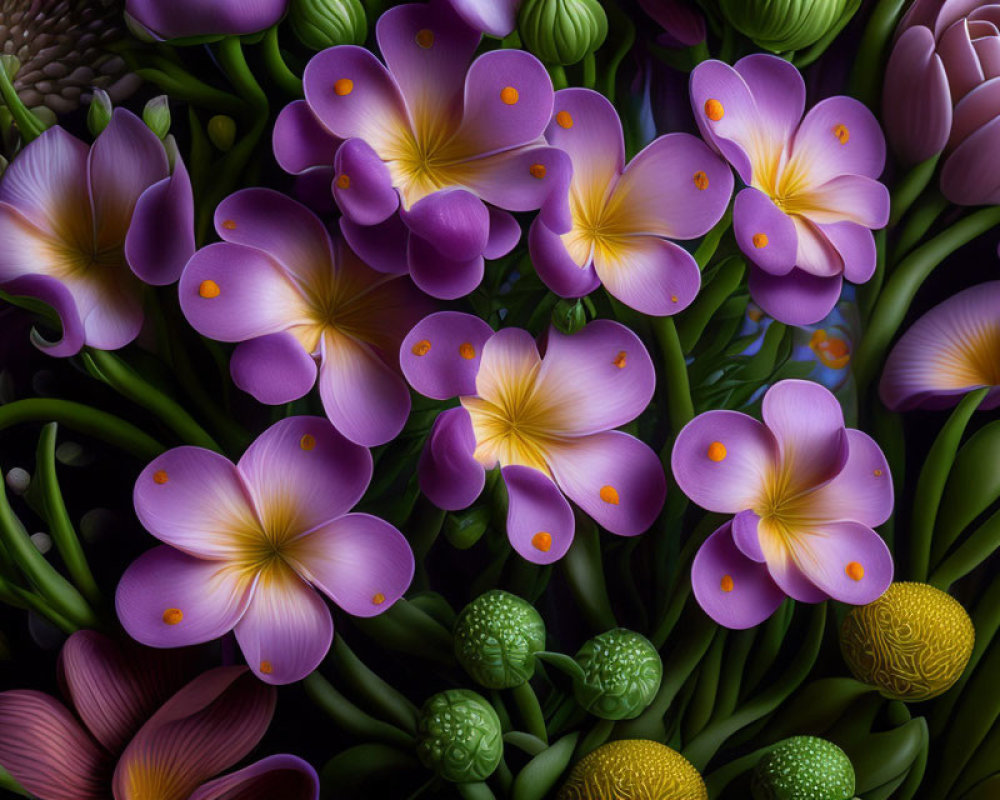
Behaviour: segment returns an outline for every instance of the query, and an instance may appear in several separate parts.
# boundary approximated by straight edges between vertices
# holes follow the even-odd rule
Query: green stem
[[[674,437],[695,416],[686,362],[674,321],[671,316],[653,318],[654,332],[662,355],[669,417]],[[661,461],[668,462],[673,441],[671,436],[661,453]]]
[[[857,50],[851,77],[851,89],[850,94],[859,99],[871,108],[875,108],[879,98],[882,79],[884,75],[883,62],[888,52],[888,43],[895,30],[899,17],[908,0],[880,0],[872,13]]]
[[[604,70],[605,74],[603,92],[612,103],[615,103],[617,73],[620,65],[634,43],[636,36],[635,26],[630,17],[619,9],[617,4],[608,3],[604,5],[609,21],[609,30],[621,35],[621,39],[617,44]]]
[[[903,177],[892,191],[891,200],[891,211],[888,226],[895,227],[922,193],[927,186],[934,174],[940,155],[940,153],[912,167]]]
[[[0,767],[0,788],[13,793],[26,797],[31,797],[30,793],[25,790],[1,765]]]
[[[334,638],[332,652],[338,671],[338,675],[377,712],[390,723],[410,734],[415,734],[419,717],[419,711],[406,697],[385,681],[362,662],[348,646],[340,634]]]
[[[133,455],[142,462],[150,461],[167,449],[163,445],[135,426],[109,413],[82,404],[60,399],[28,398],[0,406],[0,430],[25,422],[45,422],[56,421],[78,432],[109,443]]]
[[[615,628],[617,624],[612,610],[605,579],[598,531],[593,522],[578,516],[575,540],[561,563],[577,604],[589,624],[594,630],[603,631]]]
[[[595,54],[592,50],[585,55],[582,63],[583,69],[583,77],[582,79],[584,87],[593,89],[596,84],[596,59]]]
[[[249,67],[245,58],[240,38],[236,36],[230,36],[221,40],[218,47],[218,53],[219,61],[231,83],[241,97],[251,104],[255,113],[263,111],[266,115],[269,106],[267,96]]]
[[[920,242],[943,212],[948,208],[949,204],[942,194],[936,190],[923,198],[910,213],[897,239],[892,253],[891,264],[896,264]]]
[[[340,729],[351,736],[369,741],[375,741],[406,750],[411,749],[414,743],[413,738],[394,726],[375,719],[358,708],[346,698],[316,670],[303,680],[303,687],[312,701],[335,721]]]
[[[997,511],[969,536],[967,540],[934,571],[929,580],[931,584],[947,592],[952,584],[975,569],[1000,548],[1000,511]]]
[[[64,633],[70,635],[80,629],[80,625],[72,621],[51,606],[49,602],[30,591],[23,589],[15,584],[9,582],[0,577],[0,601],[8,605],[33,611],[37,614],[47,619]]]
[[[193,106],[231,115],[242,115],[247,111],[246,106],[230,93],[219,90],[195,80],[182,80],[176,75],[161,70],[148,67],[142,67],[135,70],[136,75],[153,84],[175,99],[182,100]]]
[[[732,207],[730,203],[720,221],[707,233],[695,251],[694,257],[699,268],[703,271],[716,252],[723,237],[732,226]]]
[[[599,719],[588,732],[584,738],[579,740],[573,757],[577,760],[584,757],[607,741],[614,729],[614,721],[605,719]]]
[[[0,95],[6,107],[10,112],[16,123],[23,139],[27,142],[32,141],[45,131],[45,127],[40,120],[31,113],[20,99],[15,89],[4,65],[0,63]]]
[[[548,736],[544,716],[536,694],[529,681],[525,681],[511,690],[526,731],[548,744]]]
[[[302,80],[288,67],[281,54],[278,36],[278,26],[276,25],[267,30],[262,43],[264,62],[272,79],[286,93],[294,97],[299,98],[303,96],[303,87]]]
[[[549,73],[555,90],[559,90],[568,87],[569,83],[563,65],[551,64],[547,68]]]

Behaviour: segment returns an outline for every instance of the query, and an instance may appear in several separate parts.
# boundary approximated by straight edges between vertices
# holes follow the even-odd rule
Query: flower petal
[[[210,35],[241,35],[261,31],[277,23],[285,13],[288,4],[282,0],[253,0],[234,3],[204,3],[200,0],[176,0],[167,6],[157,0],[127,0],[126,9],[129,14],[161,38],[168,39]]]
[[[984,81],[985,75],[971,40],[968,20],[963,18],[958,20],[944,31],[938,39],[936,48],[943,64],[950,88],[952,101],[956,103],[975,87]]]
[[[695,119],[704,139],[718,149],[734,167],[745,184],[750,185],[753,179],[753,163],[760,163],[778,154],[771,152],[775,145],[766,133],[749,86],[740,74],[729,65],[717,60],[702,61],[692,72],[690,79],[690,95]]]
[[[488,206],[489,218],[489,236],[486,246],[483,251],[484,258],[491,260],[503,257],[509,253],[517,246],[521,236],[521,229],[516,219],[510,214],[492,206]]]
[[[801,119],[805,107],[806,93],[805,83],[799,70],[788,60],[771,54],[756,53],[745,57],[736,62],[734,67],[749,87],[760,116],[760,122],[774,143],[781,145],[790,140]]]
[[[289,332],[280,332],[248,340],[235,347],[230,363],[230,372],[235,384],[260,402],[271,405],[279,405],[293,401],[306,395],[315,384],[317,376],[317,366],[312,356],[305,351],[297,338]]]
[[[333,194],[341,211],[358,225],[376,225],[384,222],[399,208],[399,195],[393,186],[388,167],[364,139],[352,138],[343,143],[337,151],[334,163],[337,177],[333,182]]]
[[[487,401],[500,405],[505,405],[503,399],[511,392],[519,391],[525,381],[533,379],[541,363],[541,359],[535,341],[527,331],[519,328],[504,328],[497,332],[484,343],[482,350],[482,356],[476,376],[476,394]]]
[[[283,419],[268,428],[251,444],[236,465],[247,486],[266,531],[284,531],[291,535],[305,533],[346,513],[360,500],[372,477],[372,459],[368,450],[347,440],[323,417],[297,416]]]
[[[738,513],[755,505],[767,478],[776,465],[778,453],[774,438],[764,425],[745,414],[733,411],[713,410],[699,415],[682,429],[676,438],[671,458],[672,472],[679,487],[693,501],[707,510],[725,513]]]
[[[993,156],[1000,141],[1000,117],[997,117],[966,138],[958,148],[947,157],[941,172],[940,184],[942,192],[949,201],[960,205],[996,204],[1000,201],[1000,167]]]
[[[611,247],[595,249],[594,269],[609,293],[630,307],[649,315],[660,316],[670,315],[680,312],[693,301],[701,285],[701,273],[692,255],[674,242],[652,236],[631,236]]]
[[[767,195],[753,187],[746,187],[736,195],[733,212],[733,231],[741,251],[761,269],[769,274],[780,276],[788,274],[796,264],[798,248],[798,237],[795,224],[791,218],[777,207]]]
[[[408,252],[409,231],[398,215],[393,215],[385,222],[376,226],[363,226],[353,223],[345,215],[340,218],[340,228],[345,240],[353,251],[371,268],[380,272],[391,274],[405,274],[409,273]]]
[[[964,97],[954,108],[954,117],[947,149],[953,151],[971,135],[995,118],[1000,107],[1000,78],[993,78],[977,86]],[[1000,44],[1000,38],[992,36],[992,40]]]
[[[592,261],[582,267],[575,262],[563,242],[563,238],[544,225],[540,218],[535,218],[530,229],[528,242],[532,263],[539,277],[547,287],[560,296],[572,298],[585,296],[601,285],[593,266]]]
[[[526,560],[541,565],[554,563],[564,556],[572,544],[575,530],[575,520],[571,507],[555,483],[541,471],[528,466],[512,465],[504,467],[501,471],[508,495],[507,534],[512,547]]]
[[[794,269],[786,276],[772,276],[760,269],[751,269],[748,284],[752,299],[770,316],[784,323],[794,325],[806,325],[818,322],[826,317],[834,307],[840,296],[842,284],[842,276],[818,277],[799,269]]]
[[[877,443],[866,434],[858,430],[847,429],[848,455],[846,463],[838,475],[808,496],[808,506],[811,517],[821,521],[852,521],[870,527],[881,525],[891,516],[893,505],[893,485],[887,460]]]
[[[195,252],[194,201],[190,179],[183,161],[178,157],[172,175],[149,186],[137,200],[125,240],[125,256],[133,272],[146,283],[158,286],[168,285],[178,280],[187,262]]]
[[[462,18],[472,28],[498,38],[504,37],[513,31],[516,25],[516,18],[519,0],[449,0],[451,6]]]
[[[235,628],[236,638],[251,670],[265,683],[280,685],[299,681],[317,668],[329,650],[333,635],[333,623],[329,609],[316,591],[305,583],[287,563],[276,561],[261,573],[251,604]]]
[[[320,122],[310,109],[305,100],[295,100],[283,108],[275,122],[272,138],[272,145],[276,161],[283,170],[292,174],[300,174],[313,167],[320,167],[332,165],[341,140],[331,134]]]
[[[104,800],[107,796],[107,774],[111,766],[108,757],[84,731],[69,711],[55,699],[40,692],[28,690],[13,690],[0,693],[0,765],[24,788],[43,800]]]
[[[418,470],[420,489],[437,507],[447,510],[461,510],[471,505],[482,492],[485,484],[485,468],[473,457],[476,442],[469,413],[465,408],[459,407],[449,409],[439,414],[429,435],[419,461]]]
[[[454,311],[442,311],[429,315],[415,325],[403,340],[400,350],[400,363],[404,376],[415,390],[428,397],[443,400],[462,395],[476,394],[476,377],[485,344],[495,333],[486,322],[476,316]]]
[[[801,165],[814,183],[822,183],[841,175],[850,174],[877,179],[884,169],[886,154],[885,139],[877,120],[866,106],[854,98],[843,96],[836,96],[825,99],[814,106],[804,118],[795,136],[791,151],[790,162]]]
[[[650,447],[632,436],[618,431],[609,431],[566,441],[548,448],[549,464],[556,482],[569,498],[607,530],[618,535],[631,536],[646,532],[661,511],[666,496],[666,478],[658,457]]]
[[[152,647],[179,647],[214,640],[233,629],[245,612],[253,594],[253,574],[224,562],[198,559],[167,546],[159,546],[142,555],[127,568],[121,579],[116,592],[116,610],[123,627],[135,640]]]
[[[843,261],[843,277],[855,284],[865,284],[874,274],[877,256],[873,234],[870,229],[852,222],[840,222],[817,226],[822,234],[835,248]]]
[[[416,286],[422,291],[435,298],[449,300],[460,298],[474,291],[482,281],[485,268],[484,260],[482,255],[475,256],[467,260],[457,260],[451,259],[442,254],[431,241],[411,233],[407,244],[407,261],[411,278]]]
[[[732,521],[732,536],[733,542],[745,558],[760,563],[766,562],[766,558],[760,544],[758,528],[761,519],[751,508],[736,514]]]
[[[809,205],[803,215],[815,223],[831,223],[847,220],[875,229],[882,228],[887,224],[889,216],[889,193],[887,188],[878,181],[859,175],[841,175],[803,193],[800,201]]]
[[[886,544],[878,534],[866,526],[855,522],[831,522],[818,527],[810,535],[795,537],[790,544],[796,566],[820,591],[838,601],[855,605],[864,605],[874,601],[886,591],[894,576],[892,557]]]
[[[391,607],[409,588],[414,572],[414,555],[407,540],[394,526],[379,518],[368,514],[352,512],[293,542],[289,550],[289,556],[300,575],[322,591],[344,610],[357,617],[375,617]]]
[[[763,522],[759,526],[759,539],[762,551],[765,555],[766,565],[771,578],[783,592],[796,601],[806,603],[817,603],[827,599],[828,595],[814,584],[801,570],[793,557],[786,532],[782,530],[776,533],[767,523]]]
[[[702,609],[717,623],[731,629],[746,629],[756,626],[772,615],[786,596],[770,577],[766,567],[745,557],[735,546],[730,530],[730,524],[726,523],[712,534],[700,548],[692,564],[691,581],[695,596]]]
[[[483,202],[472,193],[463,189],[445,189],[428,195],[417,202],[408,210],[401,212],[401,218],[412,232],[433,245],[433,249],[450,261],[466,262],[481,255],[487,243],[489,234],[489,215]]]
[[[279,796],[285,800],[319,800],[319,779],[314,768],[300,758],[290,755],[273,755],[260,760],[236,772],[205,783],[191,795],[190,800],[270,800]]]
[[[32,341],[37,347],[53,357],[63,357],[75,355],[84,345],[84,330],[74,298],[70,291],[65,285],[54,278],[44,275],[26,275],[2,284],[4,291],[13,296],[27,296],[34,297],[49,305],[56,311],[62,326],[62,337],[56,342],[45,341],[36,330],[32,330]],[[2,226],[2,207],[0,205],[0,226]]]

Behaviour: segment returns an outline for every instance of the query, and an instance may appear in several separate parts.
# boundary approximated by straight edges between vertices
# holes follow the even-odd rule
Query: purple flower
[[[238,35],[258,32],[274,25],[285,15],[289,0],[126,0],[126,14],[155,37],[161,39],[169,39],[213,35]]]
[[[50,129],[28,145],[5,171],[0,188],[0,286],[7,294],[33,296],[51,305],[62,319],[63,337],[55,345],[35,338],[36,343],[53,356],[72,356],[85,345],[106,350],[119,349],[137,338],[143,322],[142,298],[143,282],[162,286],[177,280],[186,261],[194,251],[193,204],[190,179],[178,154],[168,152],[158,138],[133,113],[116,108],[111,121],[90,148],[58,126]]]
[[[275,704],[275,690],[258,682],[244,667],[219,667],[195,676],[189,659],[130,645],[121,646],[96,631],[80,631],[69,637],[61,652],[59,664],[60,680],[69,708],[45,693],[29,690],[0,692],[0,763],[23,787],[41,800],[134,800],[220,800],[237,797],[246,800],[267,800],[279,795],[287,800],[318,800],[319,780],[312,766],[292,755],[269,756],[227,776],[214,777],[243,759],[257,745],[270,724]]]
[[[544,565],[558,560],[569,550],[574,534],[574,516],[567,497],[612,533],[629,536],[645,532],[659,513],[665,498],[665,475],[656,454],[640,440],[614,429],[636,418],[646,407],[654,391],[655,374],[646,348],[630,330],[615,322],[598,319],[570,337],[550,328],[542,357],[532,337],[522,329],[510,328],[495,332],[480,318],[448,310],[425,318],[407,335],[400,352],[404,374],[416,390],[435,399],[460,398],[461,406],[441,412],[433,426],[419,465],[420,488],[440,509],[457,510],[469,506],[484,489],[486,470],[499,466],[509,497],[507,532],[513,548],[529,561]]]
[[[305,69],[304,84],[307,106],[293,106],[275,131],[275,149],[280,162],[298,172],[329,164],[329,153],[335,149],[333,195],[342,212],[341,228],[349,244],[371,267],[388,272],[409,272],[417,286],[432,296],[451,299],[470,293],[482,279],[485,258],[497,258],[509,252],[519,240],[520,228],[509,212],[540,209],[550,227],[561,232],[569,226],[564,190],[571,170],[568,157],[540,138],[552,112],[553,92],[548,74],[537,58],[516,49],[487,52],[469,64],[481,37],[440,3],[428,5],[408,4],[390,9],[378,20],[377,36],[387,67],[362,47],[338,46],[317,54]]]
[[[477,31],[499,38],[505,37],[515,29],[517,22],[517,13],[522,0],[447,0],[452,8],[468,26]]]
[[[905,163],[917,163],[944,151],[947,155],[940,176],[941,191],[952,202],[963,205],[1000,204],[1000,163],[996,157],[1000,136],[1000,4],[978,0],[915,0],[900,24],[898,37],[886,68],[883,96],[883,115],[891,144]]]
[[[700,271],[692,255],[668,239],[691,239],[703,235],[718,222],[729,203],[733,186],[732,170],[699,139],[684,133],[661,136],[640,152],[626,167],[622,126],[614,108],[603,96],[591,90],[573,88],[556,92],[555,113],[545,133],[549,143],[568,152],[574,169],[568,193],[572,222],[572,230],[561,235],[551,230],[540,216],[534,221],[529,238],[531,256],[540,277],[555,292],[565,297],[581,297],[603,284],[610,293],[629,306],[650,315],[670,315],[687,307],[697,294],[701,280]]]
[[[698,552],[692,568],[692,585],[699,604],[718,624],[739,629],[755,626],[772,614],[786,595],[802,602],[817,602],[829,598],[857,605],[871,603],[883,593],[892,580],[893,562],[887,545],[872,528],[888,520],[894,503],[888,464],[878,445],[866,433],[845,427],[841,408],[831,393],[817,383],[789,379],[773,385],[763,397],[763,424],[742,413],[717,409],[699,415],[680,432],[672,452],[672,469],[678,485],[694,502],[711,511],[736,515],[710,536]]]
[[[250,446],[236,466],[216,453],[196,447],[176,447],[152,461],[138,477],[134,492],[135,510],[144,527],[166,544],[145,553],[126,570],[117,589],[116,606],[122,625],[138,641],[156,647],[176,647],[213,640],[232,630],[253,672],[267,683],[282,684],[299,680],[314,670],[329,649],[333,633],[331,614],[316,588],[353,616],[373,617],[389,608],[409,586],[415,563],[408,543],[396,528],[375,516],[347,512],[361,498],[372,476],[372,460],[369,451],[344,439],[324,418],[291,416],[270,427]]]
[[[718,61],[704,61],[691,74],[691,93],[694,112],[703,134],[733,165],[746,186],[734,199],[734,231],[738,244],[753,266],[748,280],[752,297],[767,313],[780,321],[797,325],[816,323],[829,313],[839,297],[843,279],[862,284],[872,276],[877,258],[871,229],[883,227],[889,219],[889,193],[876,179],[885,167],[885,141],[877,121],[862,103],[845,96],[830,97],[814,106],[804,118],[805,88],[801,75],[788,61],[771,55],[756,54],[742,59],[733,67]]]
[[[880,386],[880,396],[887,407],[897,412],[915,408],[940,409],[954,406],[968,392],[984,387],[992,387],[979,407],[986,410],[1000,407],[1000,281],[993,281],[966,289],[934,307],[916,322],[897,342],[886,363]]]
[[[410,410],[410,393],[398,369],[398,348],[407,331],[433,307],[405,276],[387,275],[368,268],[339,239],[333,241],[321,221],[304,206],[273,190],[256,188],[239,191],[219,204],[214,221],[222,241],[200,249],[190,260],[179,283],[180,305],[191,325],[206,337],[239,343],[230,362],[234,382],[261,402],[278,405],[303,397],[319,381],[320,394],[328,417],[340,433],[357,444],[372,446],[388,442],[402,430]]]

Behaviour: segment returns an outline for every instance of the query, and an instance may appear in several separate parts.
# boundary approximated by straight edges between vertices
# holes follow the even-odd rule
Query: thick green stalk
[[[354,737],[405,749],[411,748],[414,743],[413,737],[392,725],[373,718],[353,704],[336,689],[317,670],[303,680],[303,686],[307,694],[316,705],[333,719],[341,730]]]
[[[4,64],[0,63],[0,97],[16,122],[20,133],[25,142],[30,142],[39,136],[45,131],[45,127],[40,120],[31,113],[18,96],[11,79]]]
[[[694,410],[686,362],[674,321],[671,316],[654,318],[653,323],[655,335],[662,354],[669,417],[673,434],[661,453],[661,461],[669,462],[673,438],[694,416]]]
[[[914,166],[906,173],[893,190],[891,196],[891,209],[888,227],[895,227],[926,188],[934,174],[940,155],[940,153]]]
[[[267,30],[262,43],[264,61],[273,80],[285,93],[300,99],[303,95],[303,88],[302,79],[295,74],[286,64],[281,54],[278,36],[278,25]]]
[[[548,744],[548,736],[544,716],[536,694],[529,681],[525,681],[511,690],[526,731]]]
[[[575,540],[561,563],[577,604],[591,628],[597,631],[605,631],[617,626],[611,606],[604,574],[598,530],[590,520],[577,515]]]
[[[880,0],[872,12],[858,47],[851,76],[851,89],[850,94],[859,99],[871,108],[875,110],[881,91],[881,81],[884,75],[883,61],[888,55],[890,41],[907,0]]]

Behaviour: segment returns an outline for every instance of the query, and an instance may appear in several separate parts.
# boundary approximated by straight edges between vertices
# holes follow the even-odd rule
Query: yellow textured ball
[[[697,770],[678,752],[657,742],[646,740],[618,740],[603,745],[592,752],[575,765],[567,781],[560,790],[557,800],[684,800],[707,800],[708,796],[705,784]]]
[[[969,662],[976,634],[971,620],[962,605],[948,594],[927,584],[911,582],[892,583],[882,597],[870,604],[855,608],[845,619],[840,632],[841,649],[846,662],[857,680],[877,687],[886,697],[907,701],[923,701],[946,692],[958,679]]]

